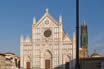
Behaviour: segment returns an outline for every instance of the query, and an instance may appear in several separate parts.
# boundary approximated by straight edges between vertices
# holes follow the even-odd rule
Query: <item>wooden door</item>
[[[45,69],[50,69],[50,60],[45,60]]]
[[[26,65],[26,69],[30,69],[30,62],[27,62]]]
[[[65,69],[70,69],[70,65],[69,62],[66,62],[65,65]]]

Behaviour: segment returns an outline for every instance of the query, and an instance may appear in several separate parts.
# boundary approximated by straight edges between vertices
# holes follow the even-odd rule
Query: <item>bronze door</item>
[[[65,65],[65,69],[70,69],[70,67],[69,62],[66,62]]]
[[[30,62],[27,62],[26,65],[26,69],[30,69]]]
[[[45,60],[45,69],[50,69],[50,60]]]

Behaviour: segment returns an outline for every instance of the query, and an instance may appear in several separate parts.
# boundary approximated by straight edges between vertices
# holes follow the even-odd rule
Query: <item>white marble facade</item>
[[[75,59],[76,52],[75,51],[76,46],[75,41],[75,34],[73,34],[73,39],[70,39],[68,35],[65,33],[63,29],[62,16],[59,17],[59,22],[58,22],[48,13],[48,9],[47,8],[45,13],[41,18],[41,19],[36,22],[35,16],[33,19],[32,30],[32,39],[30,39],[28,35],[26,39],[24,39],[23,35],[21,36],[20,41],[20,63],[21,69],[29,69],[28,67],[30,67],[30,69],[47,69],[46,66],[47,66],[46,64],[46,60],[50,60],[49,61],[48,64],[49,62],[49,69],[65,69],[65,64],[66,62],[70,62],[69,67],[72,68],[75,64],[73,60]],[[27,63],[28,62],[30,63]]]

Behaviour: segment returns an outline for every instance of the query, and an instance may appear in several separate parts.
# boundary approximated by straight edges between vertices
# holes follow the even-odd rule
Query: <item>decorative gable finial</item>
[[[33,20],[33,24],[36,24],[36,20],[34,15]]]
[[[46,13],[48,13],[48,8],[46,8]]]
[[[62,16],[59,16],[59,23],[62,24]]]

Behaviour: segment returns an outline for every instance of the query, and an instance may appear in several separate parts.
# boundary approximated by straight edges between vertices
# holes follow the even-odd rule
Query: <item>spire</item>
[[[83,21],[83,26],[85,26],[85,18]]]
[[[75,40],[75,32],[73,32],[73,40]]]
[[[59,23],[62,24],[62,16],[59,16]]]
[[[24,37],[25,36],[21,35],[20,40],[20,42],[23,42],[24,41]]]
[[[33,24],[36,24],[36,20],[34,15],[33,20]]]
[[[48,8],[46,8],[46,13],[48,13]]]

